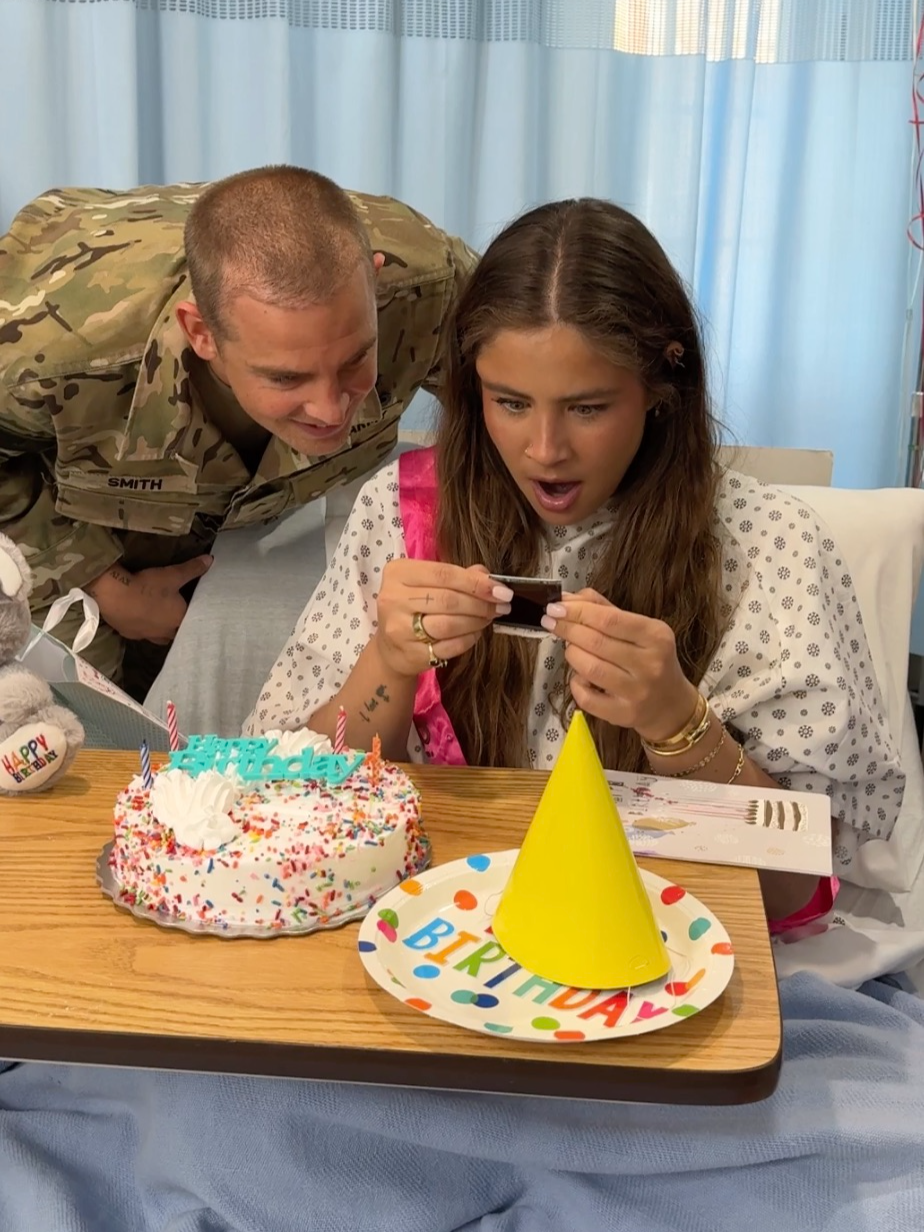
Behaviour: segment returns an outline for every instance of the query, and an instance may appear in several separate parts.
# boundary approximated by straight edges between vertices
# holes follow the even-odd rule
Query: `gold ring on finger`
[[[416,639],[421,642],[432,645],[431,639],[423,623],[424,618],[422,613],[414,613],[412,621],[413,634]]]
[[[444,668],[448,665],[448,660],[440,658],[436,655],[433,642],[428,640],[427,643],[429,662],[431,668]]]

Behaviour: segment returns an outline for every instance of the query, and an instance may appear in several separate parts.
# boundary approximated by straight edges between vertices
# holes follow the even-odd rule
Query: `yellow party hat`
[[[495,914],[491,931],[513,960],[532,973],[564,985],[599,989],[631,987],[661,978],[669,971],[670,961],[584,715],[576,711]]]

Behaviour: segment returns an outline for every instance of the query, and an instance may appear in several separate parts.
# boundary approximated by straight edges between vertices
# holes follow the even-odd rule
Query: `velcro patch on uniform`
[[[195,486],[188,477],[180,475],[164,476],[140,476],[108,475],[105,480],[106,487],[112,490],[138,492],[155,494],[159,492],[189,492],[195,490]]]

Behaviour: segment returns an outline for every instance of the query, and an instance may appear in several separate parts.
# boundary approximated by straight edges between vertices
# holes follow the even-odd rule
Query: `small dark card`
[[[491,575],[494,580],[510,588],[514,593],[510,614],[496,617],[493,623],[500,632],[533,636],[545,636],[545,630],[540,626],[547,604],[562,601],[562,588],[560,583],[552,580],[501,575]]]

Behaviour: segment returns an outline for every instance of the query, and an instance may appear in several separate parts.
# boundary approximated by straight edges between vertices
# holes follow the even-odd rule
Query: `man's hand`
[[[133,574],[117,563],[84,588],[98,603],[102,619],[126,640],[146,640],[159,645],[169,644],[174,638],[188,607],[180,592],[182,587],[205,574],[211,565],[212,557],[205,555],[180,564],[145,569]]]

